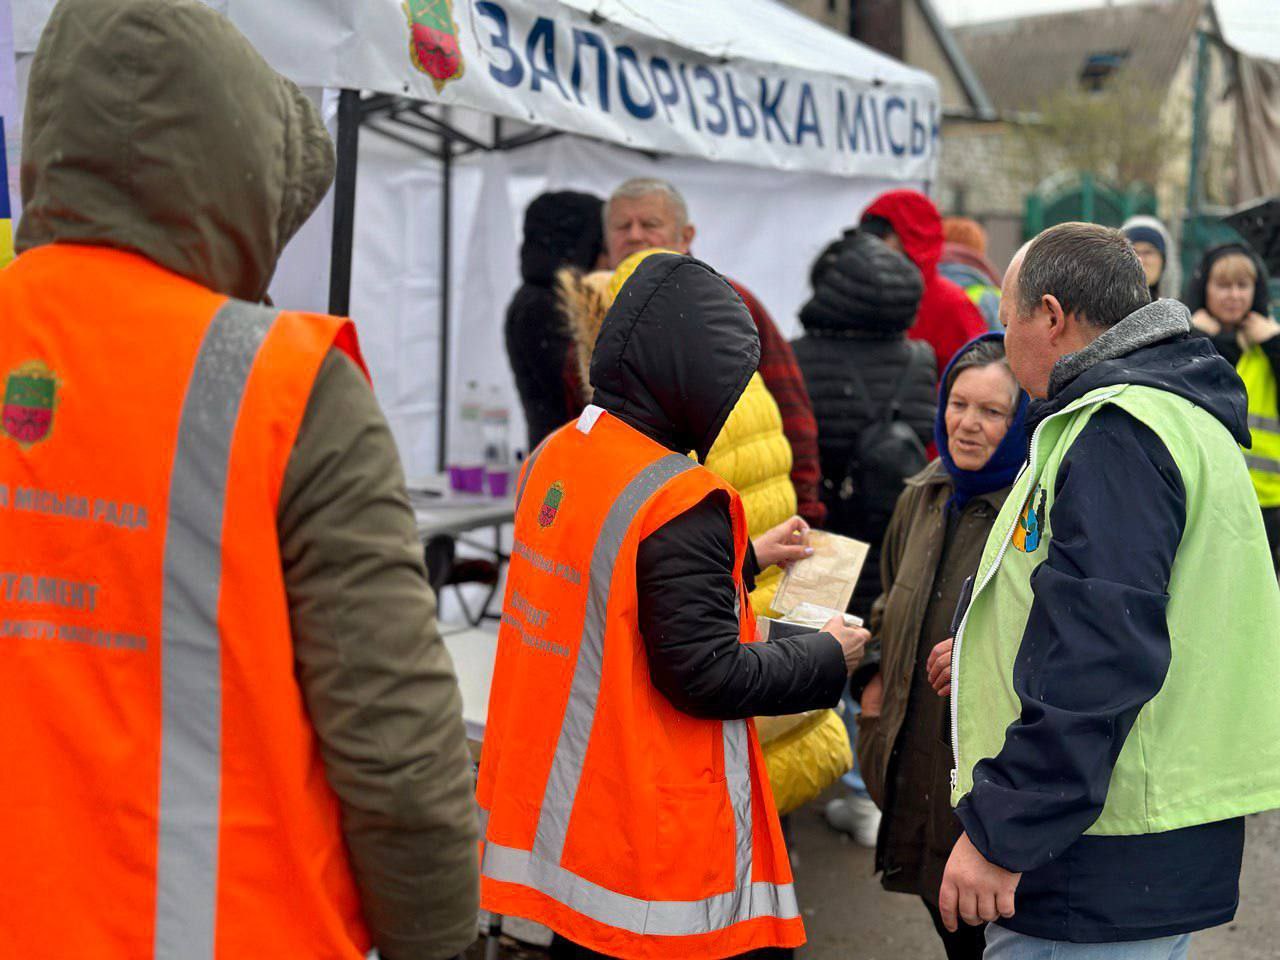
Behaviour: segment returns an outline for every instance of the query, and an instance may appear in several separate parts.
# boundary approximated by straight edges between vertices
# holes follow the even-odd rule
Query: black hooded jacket
[[[813,295],[800,309],[800,320],[808,334],[840,336],[863,330],[871,338],[892,338],[895,333],[904,333],[913,325],[923,292],[923,281],[918,269],[905,257],[865,230],[851,230],[826,247],[811,267],[810,279]]]
[[[809,390],[818,428],[823,482],[820,494],[829,511],[829,530],[870,542],[872,546],[849,609],[865,618],[880,590],[878,551],[886,529],[863,526],[841,528],[835,520],[842,513],[837,503],[861,431],[879,416],[902,383],[902,418],[914,431],[925,448],[931,443],[937,403],[936,360],[928,343],[907,340],[924,288],[920,272],[909,260],[864,230],[854,230],[828,246],[811,269],[812,296],[799,313],[806,333],[792,345]],[[865,398],[850,382],[855,375],[865,386]]]
[[[989,861],[1023,874],[1016,895],[1016,914],[1000,924],[1032,937],[1079,942],[1131,941],[1183,934],[1229,921],[1235,912],[1244,835],[1243,818],[1154,834],[1123,836],[1083,834],[1103,810],[1114,766],[1142,707],[1161,690],[1173,655],[1166,616],[1171,572],[1185,526],[1188,494],[1173,456],[1151,429],[1114,405],[1096,411],[1068,451],[1057,475],[1048,555],[1031,577],[1033,603],[1011,678],[1023,709],[998,755],[975,766],[974,788],[955,809],[971,841]],[[1063,383],[1053,382],[1050,399],[1033,404],[1028,418],[1031,429],[1092,390],[1115,384],[1142,385],[1181,396],[1214,415],[1238,442],[1248,443],[1246,399],[1240,379],[1203,339],[1178,332],[1099,361]],[[1164,299],[1144,308],[1128,320],[1143,326],[1143,311],[1186,314]]]
[[[574,416],[564,375],[572,346],[572,339],[558,306],[554,286],[556,271],[567,266],[589,271],[594,266],[603,247],[602,200],[590,194],[567,191],[540,194],[527,208],[524,223],[524,237],[520,253],[522,283],[507,310],[504,333],[507,352],[527,424],[530,452],[551,432]]]
[[[841,647],[829,634],[819,633],[747,645],[740,644],[733,540],[727,499],[717,492],[648,536],[639,546],[636,571],[640,629],[645,640],[652,682],[678,709],[701,718],[726,719],[798,712],[836,704],[847,678]],[[759,363],[760,345],[753,321],[733,289],[708,266],[688,256],[656,254],[646,259],[622,288],[604,322],[592,356],[590,375],[596,405],[676,453],[694,452],[702,462]],[[747,566],[754,569],[754,555],[749,551]]]

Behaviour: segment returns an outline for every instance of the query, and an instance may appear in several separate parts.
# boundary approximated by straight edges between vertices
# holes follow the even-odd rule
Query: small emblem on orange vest
[[[564,484],[560,481],[556,481],[548,489],[538,514],[537,521],[539,525],[544,528],[550,527],[554,523],[564,496]]]
[[[458,27],[454,19],[453,0],[407,0],[402,4],[410,27],[410,58],[415,68],[429,76],[437,92],[441,92],[449,81],[460,78],[465,70],[459,43]]]
[[[11,371],[6,380],[3,403],[3,432],[24,448],[45,440],[51,431],[56,400],[57,381],[52,370],[38,359],[21,364]]]

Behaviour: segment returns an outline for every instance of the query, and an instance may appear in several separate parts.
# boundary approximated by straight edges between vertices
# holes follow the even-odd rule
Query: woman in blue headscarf
[[[946,932],[937,909],[943,868],[961,829],[949,803],[949,778],[952,765],[948,703],[933,688],[942,667],[933,648],[950,638],[966,580],[974,574],[989,533],[1027,453],[1026,413],[1028,398],[1015,381],[1006,360],[1002,332],[977,337],[958,352],[944,372],[934,435],[939,457],[910,481],[898,502],[880,554],[884,590],[872,609],[870,627],[880,646],[880,662],[863,666],[854,677],[853,693],[862,695],[856,751],[868,790],[883,812],[875,861],[886,890],[920,895],[931,914],[950,960],[983,956],[983,928],[963,926],[955,933]]]

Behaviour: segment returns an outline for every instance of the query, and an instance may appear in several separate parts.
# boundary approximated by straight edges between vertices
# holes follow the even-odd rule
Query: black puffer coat
[[[849,462],[861,431],[877,418],[907,376],[901,396],[902,417],[926,447],[931,443],[936,405],[936,365],[930,345],[905,338],[924,288],[919,272],[909,260],[866,232],[850,231],[821,254],[810,273],[814,294],[799,314],[805,333],[793,346],[808,387],[818,425],[824,501],[831,505],[847,476]],[[884,529],[832,528],[833,532],[869,541],[873,545],[849,609],[865,618],[879,592],[879,548]],[[851,377],[859,376],[872,403],[862,401]]]
[[[573,417],[576,411],[570,404],[571,394],[564,377],[573,343],[558,304],[553,282],[557,271],[565,266],[588,270],[594,266],[603,247],[602,199],[589,194],[566,191],[540,194],[526,209],[521,257],[522,284],[508,307],[505,324],[505,344],[528,428],[528,451],[532,450],[546,435]]]

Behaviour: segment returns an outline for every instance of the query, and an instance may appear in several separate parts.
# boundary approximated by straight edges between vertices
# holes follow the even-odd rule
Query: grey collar
[[[1052,370],[1048,393],[1049,398],[1054,397],[1085,371],[1100,363],[1126,356],[1141,348],[1188,333],[1190,329],[1190,312],[1185,305],[1175,299],[1161,298],[1141,308],[1107,330],[1080,351],[1062,356]]]

